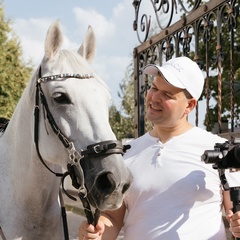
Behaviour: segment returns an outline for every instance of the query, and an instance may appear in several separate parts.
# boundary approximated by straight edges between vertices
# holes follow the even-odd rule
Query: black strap
[[[40,83],[37,83],[37,87],[41,100],[42,104],[45,109],[47,114],[47,118],[53,131],[59,138],[63,144],[65,148],[68,148],[69,146],[70,145],[68,140],[61,131],[57,125],[50,111],[48,106],[47,101],[41,87]]]
[[[78,193],[79,197],[82,202],[84,208],[84,212],[88,222],[88,224],[93,224],[91,225],[96,226],[98,222],[100,215],[100,210],[98,209],[96,209],[94,215],[92,212],[91,207],[88,200],[86,196],[85,197],[82,193]]]
[[[87,150],[82,151],[82,153],[81,153],[85,158],[87,157],[91,158],[98,157],[103,155],[105,156],[113,154],[119,154],[123,155],[125,151],[125,148],[119,140],[110,140],[108,141],[103,141],[95,144],[89,145],[87,146]]]
[[[34,140],[37,153],[39,158],[42,163],[50,172],[54,174],[58,177],[63,177],[63,174],[54,172],[53,170],[49,168],[43,159],[40,153],[38,141],[39,135],[39,111],[40,106],[39,101],[40,87],[40,85],[37,81],[36,86],[35,104],[34,115]],[[61,194],[59,194],[60,201],[61,205],[61,212],[63,225],[64,233],[65,240],[69,240],[68,226],[67,221],[67,217],[65,208]],[[38,77],[41,78],[41,67],[40,65],[38,73]],[[44,96],[43,92],[42,95]]]
[[[90,204],[87,198],[83,193],[79,192],[78,194],[79,198],[81,201],[83,205],[84,212],[87,219],[88,223],[94,225],[95,227],[97,223],[100,216],[100,210],[98,209],[96,209],[94,215],[92,212]],[[71,200],[76,201],[77,201],[77,199],[69,194],[64,187],[64,181],[67,176],[70,176],[72,179],[72,174],[68,171],[66,172],[65,172],[62,178],[62,189],[63,191]],[[75,186],[73,185],[75,188],[76,186],[75,184]],[[73,182],[73,179],[72,180]]]
[[[64,175],[61,173],[57,173],[53,171],[53,170],[49,168],[43,159],[40,153],[39,146],[39,107],[40,109],[39,100],[39,89],[40,88],[36,87],[35,103],[34,118],[35,118],[34,125],[34,140],[37,153],[40,160],[43,164],[50,172],[54,174],[58,177],[62,177]]]
[[[68,225],[67,220],[67,216],[65,207],[63,199],[61,190],[59,190],[59,199],[61,207],[61,212],[63,224],[64,232],[65,240],[69,240]]]

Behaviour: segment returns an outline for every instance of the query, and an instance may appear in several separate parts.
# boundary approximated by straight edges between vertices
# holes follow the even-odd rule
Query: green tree
[[[133,71],[133,67],[132,62],[127,68],[125,72],[125,76],[120,85],[120,89],[119,96],[122,100],[121,101],[121,109],[117,110],[116,106],[112,105],[110,108],[110,124],[117,138],[118,139],[129,138],[133,137],[134,133],[134,92]]]
[[[122,100],[121,102],[123,111],[123,115],[124,114],[128,117],[130,121],[134,119],[134,78],[133,69],[134,71],[133,63],[130,63],[125,72],[125,77],[120,85],[120,89],[119,96]]]
[[[25,65],[22,59],[22,51],[17,37],[13,37],[12,29],[10,27],[10,21],[5,19],[4,10],[2,5],[0,2],[0,65],[0,117],[10,118],[22,93],[22,92],[26,85],[27,80],[29,79],[32,71],[32,68],[29,63]]]

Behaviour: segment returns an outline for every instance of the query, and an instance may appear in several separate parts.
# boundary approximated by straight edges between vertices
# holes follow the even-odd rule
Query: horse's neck
[[[61,222],[61,216],[58,201],[58,197],[60,181],[57,177],[46,169],[38,158],[35,147],[34,140],[34,98],[30,97],[34,95],[29,92],[32,87],[27,87],[24,92],[18,104],[6,130],[0,139],[0,190],[1,188],[0,201],[1,205],[0,212],[0,227],[2,227],[7,239],[15,239],[17,235],[21,239],[62,239],[63,234]],[[48,165],[58,173],[61,169],[55,165]]]
[[[20,101],[12,118],[5,132],[0,139],[0,187],[1,191],[0,198],[1,205],[5,207],[0,208],[0,225],[8,238],[12,240],[16,236],[25,239],[61,239],[62,233],[61,217],[57,198],[58,198],[60,179],[46,169],[38,158],[34,144],[33,133],[33,109],[25,99],[30,97],[25,93],[24,98]],[[49,166],[59,173],[60,169],[55,168],[56,166],[51,165]],[[46,236],[42,238],[36,236]],[[55,233],[50,233],[54,230]]]
[[[1,139],[2,145],[0,146],[5,156],[1,156],[0,167],[1,176],[6,175],[6,184],[9,184],[9,195],[13,191],[15,199],[18,198],[18,204],[23,204],[27,200],[33,203],[37,201],[36,208],[39,204],[40,209],[48,201],[56,201],[57,198],[60,181],[56,176],[48,171],[42,164],[37,155],[35,148],[33,136],[33,123],[34,115],[33,106],[34,104],[29,101],[29,95],[28,91],[25,91],[16,109],[6,130]],[[4,169],[5,173],[1,172],[1,169]]]

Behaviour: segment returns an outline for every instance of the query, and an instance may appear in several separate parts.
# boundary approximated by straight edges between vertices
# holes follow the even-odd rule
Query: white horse
[[[40,66],[33,76],[25,90],[5,131],[0,138],[0,226],[7,240],[15,239],[30,240],[59,240],[64,239],[60,207],[58,201],[58,196],[60,184],[60,178],[56,177],[63,167],[66,169],[67,165],[72,168],[76,176],[77,185],[83,197],[89,200],[91,205],[101,210],[120,208],[124,194],[131,183],[131,174],[125,166],[122,158],[121,149],[115,141],[110,141],[116,139],[109,124],[108,113],[109,102],[111,98],[110,92],[104,82],[95,74],[90,65],[95,53],[95,39],[93,29],[89,27],[83,43],[77,52],[60,49],[63,37],[58,22],[54,22],[50,27],[47,34],[45,44],[45,54]]]

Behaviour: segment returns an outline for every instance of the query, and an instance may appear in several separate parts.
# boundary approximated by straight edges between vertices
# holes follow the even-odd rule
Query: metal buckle
[[[99,144],[94,146],[93,145],[93,149],[96,154],[101,153],[99,152],[103,152],[102,151]]]

